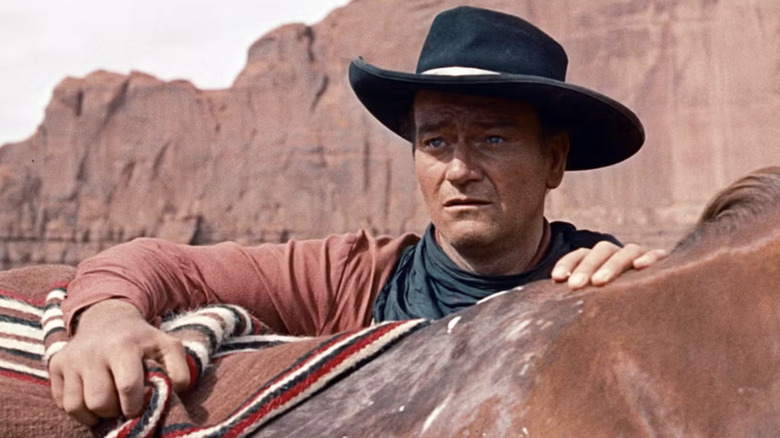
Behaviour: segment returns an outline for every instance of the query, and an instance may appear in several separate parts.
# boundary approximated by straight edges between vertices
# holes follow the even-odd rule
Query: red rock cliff
[[[409,146],[373,121],[354,98],[346,80],[347,62],[357,54],[380,66],[412,71],[427,27],[435,13],[462,2],[442,0],[355,0],[314,26],[286,25],[260,38],[249,50],[247,66],[228,90],[202,91],[185,81],[164,82],[142,73],[126,75],[98,72],[81,79],[67,78],[56,88],[39,129],[29,140],[0,147],[0,267],[46,262],[73,263],[105,247],[139,236],[161,236],[182,242],[205,243],[229,239],[247,243],[322,236],[331,232],[353,231],[361,227],[384,233],[423,229],[427,221],[414,181]],[[631,106],[645,122],[648,140],[643,150],[629,161],[604,170],[567,174],[563,186],[549,197],[550,217],[569,220],[581,226],[616,232],[621,239],[668,246],[692,223],[705,201],[729,181],[754,168],[779,162],[780,66],[780,2],[772,0],[717,1],[643,0],[545,1],[476,0],[470,3],[525,16],[561,41],[570,53],[569,81],[599,90]]]

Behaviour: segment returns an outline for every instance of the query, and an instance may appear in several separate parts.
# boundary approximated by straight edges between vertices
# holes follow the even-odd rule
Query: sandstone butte
[[[379,234],[423,230],[427,220],[415,185],[409,146],[373,120],[352,95],[345,76],[348,63],[355,55],[386,68],[412,71],[427,25],[437,12],[462,2],[451,0],[356,0],[314,25],[288,24],[264,35],[249,48],[246,67],[227,90],[199,90],[187,81],[164,82],[140,71],[125,75],[99,71],[82,78],[65,78],[54,90],[43,121],[29,140],[0,147],[0,269],[36,263],[74,263],[104,248],[140,236],[156,236],[198,245],[229,239],[248,244],[314,237],[366,228]],[[714,0],[595,0],[591,1],[475,0],[472,4],[512,12],[533,21],[561,41],[570,53],[569,80],[608,94],[634,108],[645,124],[648,139],[643,150],[629,161],[605,170],[567,174],[563,187],[549,196],[549,218],[572,221],[581,227],[614,232],[622,240],[667,247],[694,222],[704,202],[720,188],[752,169],[780,162],[780,122],[780,2],[773,0],[718,1]]]

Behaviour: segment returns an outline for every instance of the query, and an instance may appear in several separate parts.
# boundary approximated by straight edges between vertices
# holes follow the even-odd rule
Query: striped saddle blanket
[[[418,320],[387,323],[328,337],[306,338],[276,335],[242,308],[229,305],[210,306],[166,319],[160,328],[182,339],[196,385],[184,394],[175,394],[163,369],[152,363],[147,363],[145,412],[139,418],[107,420],[91,429],[74,421],[58,408],[51,397],[46,362],[68,342],[59,303],[66,297],[66,279],[44,288],[41,277],[33,281],[38,283],[23,291],[24,282],[10,282],[17,290],[10,290],[8,281],[3,281],[8,274],[19,275],[18,270],[0,273],[0,398],[3,408],[0,413],[0,437],[91,437],[95,435],[117,437],[201,437],[246,436],[372,359],[406,335],[426,325],[428,321]]]

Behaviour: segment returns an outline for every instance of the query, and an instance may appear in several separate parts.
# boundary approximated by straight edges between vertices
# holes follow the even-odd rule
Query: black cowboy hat
[[[564,49],[548,35],[519,17],[474,7],[459,7],[440,13],[433,21],[419,58],[416,74],[380,69],[357,58],[350,63],[349,77],[352,88],[363,105],[386,127],[411,142],[413,133],[406,129],[415,93],[422,89],[436,91],[511,99],[532,103],[555,123],[566,127],[570,133],[571,148],[567,164],[567,170],[592,169],[611,165],[624,160],[638,151],[644,142],[644,131],[641,123],[634,113],[622,104],[600,93],[564,82],[568,60]]]

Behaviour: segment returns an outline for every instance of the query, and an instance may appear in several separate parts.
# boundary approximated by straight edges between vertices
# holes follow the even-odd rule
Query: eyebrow
[[[494,128],[498,129],[507,128],[513,128],[518,126],[518,121],[509,117],[503,117],[487,121],[475,121],[470,124],[482,129],[489,129]],[[441,120],[425,121],[417,125],[416,132],[419,135],[438,131],[447,126],[452,125],[451,121],[447,119]]]
[[[417,124],[416,128],[416,132],[418,135],[438,131],[447,126],[452,124],[448,119],[441,119],[443,120],[431,121],[427,121]]]

